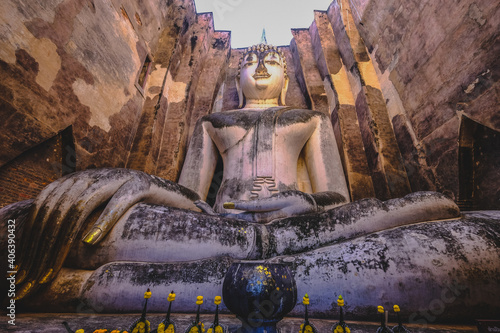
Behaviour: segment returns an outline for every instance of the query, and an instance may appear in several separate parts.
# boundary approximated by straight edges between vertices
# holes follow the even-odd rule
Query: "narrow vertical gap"
[[[61,162],[62,168],[62,172],[61,176],[67,175],[76,171],[76,155],[74,138],[72,128],[72,126],[69,126],[60,133],[61,137],[62,158]]]
[[[224,169],[222,157],[219,155],[215,171],[212,180],[206,200],[205,200],[209,205],[213,207],[217,198],[217,194],[221,185],[223,178],[223,169]]]
[[[459,197],[457,203],[460,209],[465,211],[474,209],[473,205],[474,189],[474,154],[473,150],[474,148],[474,140],[473,135],[475,126],[473,121],[463,115],[461,122],[459,138]]]
[[[500,206],[500,171],[497,169],[500,164],[500,132],[499,132],[463,116],[460,129],[459,148],[459,188],[458,205],[463,210],[481,210],[498,209]]]
[[[147,55],[144,62],[140,73],[137,82],[139,86],[143,89],[144,89],[146,84],[146,80],[148,76],[150,69],[152,61],[149,55]]]

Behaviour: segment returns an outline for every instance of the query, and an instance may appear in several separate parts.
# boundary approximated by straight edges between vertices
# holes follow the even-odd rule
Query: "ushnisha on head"
[[[286,59],[283,51],[274,46],[266,44],[258,44],[246,49],[239,63],[238,70],[238,74],[236,78],[236,82],[239,98],[239,107],[252,108],[266,108],[280,105],[285,105],[285,97],[288,86],[288,80]]]

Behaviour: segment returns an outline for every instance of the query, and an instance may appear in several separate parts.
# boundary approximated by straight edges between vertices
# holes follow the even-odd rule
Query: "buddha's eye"
[[[243,66],[246,67],[250,66],[256,63],[257,59],[254,55],[248,55]]]
[[[268,60],[267,59],[266,64],[275,65],[279,65],[279,62],[278,62],[274,60]]]

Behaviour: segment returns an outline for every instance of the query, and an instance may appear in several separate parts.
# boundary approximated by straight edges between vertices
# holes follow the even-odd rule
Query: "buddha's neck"
[[[271,99],[247,99],[245,105],[243,109],[262,109],[279,106],[278,102],[278,98],[275,98]]]

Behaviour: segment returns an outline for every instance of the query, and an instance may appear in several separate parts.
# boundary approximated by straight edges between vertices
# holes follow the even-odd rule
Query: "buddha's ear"
[[[238,94],[239,102],[238,108],[242,108],[244,103],[244,98],[242,90],[240,85],[240,81],[238,75],[235,79],[236,86]]]
[[[282,88],[279,100],[282,106],[285,106],[285,99],[288,87],[289,81],[289,79],[287,75],[284,79],[284,81],[283,88]]]

